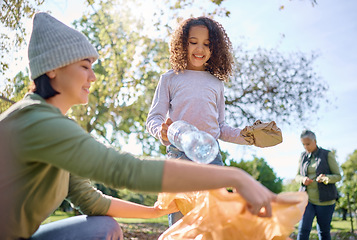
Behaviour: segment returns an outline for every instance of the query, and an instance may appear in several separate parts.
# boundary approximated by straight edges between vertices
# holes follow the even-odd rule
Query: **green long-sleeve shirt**
[[[321,202],[319,199],[319,194],[318,185],[316,181],[316,170],[317,164],[314,155],[311,158],[310,163],[307,170],[308,176],[310,179],[314,179],[314,181],[306,187],[307,195],[308,193],[309,202],[310,202],[316,205],[331,205],[335,203],[335,200]],[[328,163],[330,168],[331,174],[327,174],[324,180],[324,184],[335,183],[341,180],[341,177],[339,167],[334,155],[331,151],[328,154]],[[299,164],[299,168],[296,176],[295,179],[298,183],[302,184],[303,180],[305,176],[300,175],[300,171],[301,163],[302,159],[300,158]]]
[[[72,120],[62,115],[59,109],[49,104],[37,94],[27,94],[24,99],[15,104],[0,116],[0,180],[0,239],[28,238],[34,233],[42,222],[67,198],[84,213],[90,215],[105,215],[109,208],[111,199],[92,187],[87,179],[91,179],[105,184],[114,188],[125,188],[149,192],[157,192],[161,191],[164,161],[152,160],[141,160],[129,154],[118,152],[99,143]]]

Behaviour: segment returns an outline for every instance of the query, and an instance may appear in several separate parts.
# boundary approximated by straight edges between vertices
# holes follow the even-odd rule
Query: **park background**
[[[275,119],[273,113],[271,118],[262,113],[263,120],[275,120],[282,131],[284,142],[274,147],[262,149],[251,146],[240,146],[228,143],[219,142],[228,159],[238,162],[242,159],[248,161],[258,158],[264,159],[278,177],[288,183],[295,177],[299,156],[303,150],[299,137],[302,130],[308,128],[316,133],[319,146],[336,152],[337,160],[341,166],[349,159],[357,159],[357,154],[352,155],[356,149],[357,119],[357,83],[356,79],[357,69],[356,43],[357,37],[357,2],[353,0],[336,1],[332,0],[316,1],[312,0],[240,1],[227,0],[223,1],[198,0],[194,1],[136,1],[142,4],[129,4],[134,1],[118,1],[118,3],[129,2],[128,5],[114,5],[112,10],[121,12],[120,18],[125,12],[132,13],[144,20],[146,24],[142,31],[154,39],[158,36],[160,48],[156,51],[166,57],[160,60],[154,58],[156,64],[150,71],[166,71],[157,67],[163,66],[167,68],[167,29],[172,29],[176,26],[178,18],[186,18],[191,15],[198,16],[203,12],[211,13],[218,9],[213,18],[222,24],[231,40],[234,48],[243,48],[240,53],[255,52],[259,49],[268,49],[261,55],[283,56],[287,60],[305,57],[317,56],[309,64],[312,68],[311,73],[318,75],[310,79],[322,84],[320,89],[315,89],[311,96],[312,101],[318,102],[319,108],[303,109],[305,121],[293,114],[284,119],[281,115]],[[1,56],[10,64],[0,77],[0,87],[2,95],[16,101],[20,95],[24,93],[24,89],[16,96],[19,86],[13,88],[13,93],[6,86],[11,86],[12,80],[23,80],[24,83],[28,83],[26,48],[31,30],[31,18],[22,17],[21,21],[24,27],[22,34],[25,38],[22,46]],[[96,32],[95,28],[91,28],[90,16],[99,9],[99,5],[88,5],[87,1],[80,0],[64,1],[52,0],[38,6],[38,10],[48,11],[55,17],[69,25],[75,23],[75,27],[91,35],[91,31]],[[147,155],[148,145],[142,145],[140,138],[148,137],[139,133],[131,132],[133,125],[135,130],[144,130],[135,125],[135,118],[130,118],[132,125],[119,124],[119,126],[105,125],[104,121],[112,121],[108,115],[103,115],[101,119],[94,119],[94,122],[100,121],[106,129],[85,125],[84,128],[100,138],[100,130],[110,136],[109,144],[137,155]],[[115,96],[121,105],[129,105],[134,101],[127,95],[133,95],[128,84],[128,91]],[[73,115],[75,119],[84,122],[88,121],[84,115],[96,115],[89,107],[82,115]],[[157,146],[158,141],[149,136],[149,142],[156,145],[150,153],[155,156],[163,156]],[[234,123],[241,128],[253,122],[242,117],[242,121],[236,118]],[[155,19],[168,26],[158,31],[152,23]],[[14,31],[2,27],[1,33],[14,38]],[[152,84],[156,85],[160,75],[151,75]],[[127,198],[132,193],[120,191],[120,197]],[[107,31],[116,31],[115,24],[106,26]],[[92,90],[93,100],[100,100],[97,95],[97,90]],[[352,165],[351,170],[355,178],[356,165]],[[140,114],[142,109],[128,109]],[[165,15],[165,9],[172,14],[171,18]],[[319,92],[323,93],[323,98],[315,97]],[[138,118],[143,121],[147,115],[144,114]],[[2,1],[1,7],[6,3],[14,1]],[[107,80],[100,76],[98,82]],[[116,26],[121,30],[128,26]],[[254,116],[259,117],[259,108]],[[127,62],[120,62],[127,68]],[[145,80],[150,80],[150,76],[145,76]],[[311,81],[312,88],[317,86]],[[147,44],[155,48],[156,44]],[[226,117],[229,123],[231,115]],[[99,74],[102,69],[95,69]],[[95,83],[93,88],[99,88]],[[123,40],[128,36],[123,35]],[[101,189],[105,192],[109,189]],[[19,75],[20,70],[24,73]],[[117,134],[115,127],[119,130]],[[109,62],[114,60],[109,58]]]
[[[281,144],[274,147],[262,149],[220,142],[223,151],[227,151],[231,157],[237,161],[241,159],[250,159],[254,156],[265,159],[280,178],[287,179],[294,178],[297,170],[298,159],[303,149],[299,137],[302,130],[310,129],[316,133],[318,145],[324,148],[336,151],[337,160],[341,165],[357,147],[356,141],[357,129],[357,78],[357,14],[357,0],[345,0],[341,1],[327,0],[317,2],[306,0],[285,1],[281,0],[269,1],[260,0],[248,1],[236,1],[228,0],[222,2],[220,6],[230,11],[230,17],[218,16],[214,18],[222,24],[231,40],[234,47],[243,42],[245,48],[254,50],[258,48],[275,49],[282,53],[293,54],[297,51],[308,54],[315,53],[317,57],[313,65],[315,71],[329,88],[326,93],[327,102],[321,101],[319,109],[313,113],[308,121],[288,124],[275,120],[282,131],[284,140]],[[73,1],[46,1],[38,8],[43,11],[49,11],[57,18],[70,26],[75,20],[79,20],[88,9],[85,5],[85,1],[75,0]],[[9,55],[13,61],[9,67],[8,76],[13,76],[27,67],[27,57],[26,46],[18,52]],[[137,155],[141,155],[143,151],[133,135],[122,141],[122,149]],[[154,10],[149,0],[142,6],[138,6],[136,13],[148,19]],[[25,30],[29,33],[31,29],[31,19],[26,19],[25,24]],[[198,16],[187,9],[180,17]],[[207,12],[218,6],[214,4],[206,4]],[[5,82],[2,77],[0,86],[4,86]],[[205,5],[205,0],[195,1]],[[240,129],[246,125],[239,125]],[[119,10],[121,5],[116,6]]]

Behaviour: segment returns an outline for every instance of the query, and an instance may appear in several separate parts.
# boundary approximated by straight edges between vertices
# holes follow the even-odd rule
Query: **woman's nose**
[[[92,82],[96,81],[97,79],[95,74],[93,70],[91,70],[91,73],[89,77],[89,81]]]

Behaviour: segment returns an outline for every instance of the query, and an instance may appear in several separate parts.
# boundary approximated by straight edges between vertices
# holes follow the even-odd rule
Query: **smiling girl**
[[[168,126],[174,121],[183,120],[210,134],[216,139],[220,139],[224,141],[245,145],[249,144],[240,135],[241,128],[233,128],[225,124],[225,114],[224,81],[228,81],[232,71],[233,59],[231,53],[231,43],[222,25],[212,19],[205,17],[200,17],[196,18],[189,18],[181,23],[172,36],[170,47],[170,62],[173,69],[162,75],[157,87],[147,120],[147,129],[152,135],[160,140],[167,148],[168,157],[190,160],[186,155],[169,142],[167,135]],[[169,222],[172,224],[182,217],[182,213],[176,213],[169,216]],[[221,153],[218,153],[217,157],[209,164],[223,165]]]

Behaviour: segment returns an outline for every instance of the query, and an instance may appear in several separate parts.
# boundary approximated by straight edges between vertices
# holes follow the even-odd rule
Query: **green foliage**
[[[212,16],[229,17],[231,12],[227,9],[226,8],[221,6],[222,2],[226,1],[224,0],[214,0],[204,1],[204,3],[199,4],[197,0],[178,0],[174,1],[166,0],[166,3],[170,4],[169,5],[171,10],[174,10],[173,15],[172,15],[174,20],[175,19],[181,20],[180,15],[182,15],[181,11],[184,10],[191,9],[198,5],[201,10],[203,9],[211,9],[211,11],[207,10],[204,10],[203,14],[202,15]],[[208,5],[207,7],[208,2],[212,3],[209,8]]]
[[[293,179],[288,179],[290,180],[286,180],[283,185],[283,192],[297,192],[299,190],[300,184]]]
[[[107,187],[104,185],[100,183],[95,183],[93,184],[95,188],[99,190],[104,194],[118,198],[119,197],[118,192],[118,190],[111,188]]]
[[[143,155],[164,154],[165,149],[145,131],[145,122],[160,75],[169,69],[168,37],[172,30],[170,22],[181,20],[182,13],[194,6],[199,5],[203,15],[216,16],[230,16],[230,11],[220,6],[223,0],[210,0],[199,3],[193,0],[162,1],[155,2],[161,7],[157,9],[155,26],[157,30],[157,35],[145,33],[144,20],[136,15],[135,5],[144,2],[119,0],[100,1],[88,0],[87,7],[93,10],[84,14],[80,20],[74,22],[74,26],[88,37],[100,54],[100,58],[93,67],[98,80],[93,84],[88,106],[74,106],[70,114],[84,129],[113,146],[120,147],[119,140],[127,140],[130,134],[135,134],[143,149]],[[235,73],[227,87],[227,115],[234,126],[257,119],[274,119],[278,121],[288,121],[294,119],[304,120],[306,110],[315,111],[318,107],[318,100],[322,100],[327,89],[313,70],[312,64],[316,57],[297,52],[286,56],[275,50],[258,49],[253,53],[238,47],[235,51],[237,65]],[[12,1],[6,0],[1,3],[2,10],[0,17],[2,29],[15,34],[14,39],[6,32],[0,32],[0,74],[4,74],[8,67],[6,54],[23,46],[26,33],[22,21],[25,17],[30,19],[44,0],[26,1]],[[269,189],[277,193],[282,191],[282,182],[263,159],[256,157],[251,161],[237,163],[231,160],[230,165],[244,169]],[[5,111],[12,103],[21,99],[27,91],[29,82],[28,72],[21,72],[12,79],[7,79],[6,86],[0,97],[0,112]],[[135,193],[127,190],[115,190],[96,183],[97,188],[107,194],[127,200],[147,205],[153,205],[156,200],[156,195]],[[351,178],[348,186],[355,190],[355,174],[346,173]],[[217,6],[211,11],[205,10],[205,5],[209,2]],[[164,14],[169,17],[168,21],[161,21]],[[228,153],[223,153],[224,159],[228,159]],[[346,188],[343,192],[351,190]]]
[[[124,200],[125,200],[148,206],[153,206],[157,199],[157,194],[148,194],[134,192],[126,189],[123,189],[118,191],[118,197]]]
[[[349,207],[351,207],[351,210],[355,212],[357,209],[357,205],[356,201],[357,195],[357,150],[356,150],[351,154],[349,155],[347,159],[341,166],[341,167],[343,171],[343,179],[342,186],[339,187],[340,197],[338,203],[338,208],[344,209],[349,211]]]
[[[8,109],[14,102],[11,100],[1,95],[0,96],[0,113],[1,113]]]
[[[230,162],[229,166],[240,168],[248,173],[270,190],[275,193],[279,193],[283,190],[282,179],[278,177],[277,177],[273,170],[267,163],[263,158],[260,158],[254,157],[254,159],[250,161],[246,161],[242,160],[239,162],[235,162],[234,160],[230,160]]]
[[[89,132],[106,140],[109,144],[119,147],[119,140],[128,138],[129,134],[135,133],[139,140],[147,139],[148,135],[145,130],[145,122],[157,82],[161,74],[169,68],[168,61],[168,44],[161,39],[152,39],[142,34],[143,30],[143,23],[134,17],[135,13],[131,12],[128,1],[113,1],[99,2],[99,5],[90,5],[94,8],[99,8],[92,14],[84,17],[74,23],[76,27],[84,32],[96,47],[101,57],[93,67],[98,80],[93,84],[89,102],[86,106],[77,106],[72,109],[71,116],[84,128]],[[143,146],[148,148],[147,152],[158,151],[158,145],[153,148],[151,143],[153,139]]]
[[[153,206],[157,199],[157,194],[147,194],[135,192],[131,191],[127,189],[122,189],[118,190],[107,187],[105,185],[98,183],[94,183],[94,187],[96,188],[105,194],[111,196],[124,200],[148,206]]]
[[[4,111],[14,103],[22,99],[28,90],[28,87],[30,83],[28,72],[27,73],[19,72],[15,77],[11,79],[7,79],[7,83],[4,90],[2,91],[2,95],[0,95],[0,113],[4,112]]]
[[[1,89],[0,100],[0,113],[3,112],[15,102],[22,98],[27,90],[26,88],[29,82],[28,73],[19,73],[12,79],[6,76],[5,74],[9,69],[10,59],[9,55],[19,51],[26,44],[25,41],[26,33],[23,20],[26,19],[31,18],[38,9],[38,6],[43,4],[44,0],[36,0],[32,1],[24,0],[17,1],[13,0],[3,0],[0,4],[1,9],[0,14],[0,24],[1,28],[0,37],[0,80],[4,80],[3,84],[5,84],[5,89]]]
[[[110,196],[124,200],[144,205],[149,206],[153,206],[157,199],[157,194],[145,193],[134,192],[127,189],[121,189],[119,190],[108,187],[102,184],[97,182],[92,182],[93,186],[104,194]],[[64,200],[58,209],[62,211],[67,212],[71,209],[71,207],[70,203],[66,200]],[[73,211],[77,211],[74,208]]]
[[[230,119],[236,126],[244,116],[243,122],[249,125],[257,119],[264,121],[269,121],[272,119],[279,122],[294,123],[301,123],[311,118],[311,113],[316,112],[319,107],[319,102],[326,99],[325,94],[328,89],[327,84],[321,80],[319,76],[314,72],[313,63],[317,56],[316,55],[308,56],[306,54],[299,52],[288,54],[283,54],[274,49],[269,50],[259,48],[254,51],[247,51],[241,46],[235,50],[235,72],[226,90],[226,104]]]
[[[227,166],[227,162],[229,161],[229,153],[226,151],[224,151],[220,150],[221,156],[222,156],[222,160],[225,166]]]
[[[112,0],[108,1],[91,1],[87,1],[88,11],[80,19],[74,22],[74,26],[88,37],[100,54],[100,58],[93,67],[97,77],[97,81],[92,86],[88,104],[84,106],[75,106],[69,114],[73,118],[86,130],[103,141],[113,146],[120,147],[122,143],[127,141],[130,134],[134,134],[141,145],[143,156],[165,154],[165,148],[145,131],[145,122],[160,75],[170,69],[169,62],[168,37],[172,30],[172,22],[179,21],[184,12],[188,9],[194,8],[202,11],[202,15],[221,16],[229,15],[221,6],[221,1],[208,0],[204,3],[199,3],[193,0],[184,0],[166,1],[166,5],[159,1],[153,1],[158,6],[153,15],[153,24],[156,28],[156,32],[148,32],[146,28],[150,25],[135,12],[137,6],[145,1]],[[312,64],[316,57],[297,52],[287,56],[275,50],[258,49],[254,52],[245,50],[242,46],[235,49],[236,63],[236,70],[226,90],[227,121],[230,125],[242,127],[243,123],[250,124],[256,119],[267,120],[273,119],[278,122],[304,121],[308,113],[317,110],[327,88],[313,70]],[[19,99],[23,96],[23,92],[7,92],[2,96],[11,99]],[[7,89],[13,89],[15,82],[8,82]],[[207,2],[216,6],[207,10]],[[1,104],[1,110],[6,109],[9,104]]]
[[[109,1],[87,1],[88,6],[94,10],[84,14],[82,18],[73,24],[87,35],[100,54],[100,58],[94,67],[98,80],[93,84],[89,104],[85,106],[75,106],[70,114],[84,129],[112,145],[120,147],[119,140],[127,140],[130,134],[135,134],[142,145],[144,155],[163,154],[165,149],[145,131],[145,121],[158,80],[161,74],[169,69],[167,36],[172,29],[169,24],[160,22],[160,18],[164,13],[157,14],[156,24],[157,30],[166,33],[163,38],[144,35],[144,21],[136,16],[135,12],[130,11],[139,1],[113,0]],[[240,47],[235,50],[236,62],[236,70],[231,82],[227,87],[226,100],[229,122],[236,126],[243,122],[250,123],[257,119],[265,120],[288,121],[295,119],[304,120],[308,109],[315,111],[319,105],[317,100],[322,99],[327,87],[321,83],[311,67],[316,56],[307,57],[301,53],[294,53],[289,56],[284,56],[276,50],[269,50],[259,49],[255,52],[249,52]],[[172,19],[179,19],[180,13],[194,5],[194,0],[178,1],[167,1],[165,5],[161,4],[161,9],[171,11]],[[18,100],[23,96],[23,92],[8,92],[17,84],[24,84],[28,82],[17,83],[9,81],[3,97]],[[219,15],[223,10],[218,10],[222,1],[210,1],[218,7],[212,12],[202,11],[212,16]],[[8,107],[9,103],[1,102],[1,112]],[[15,79],[23,82],[23,76]]]
[[[342,169],[344,174],[344,179],[346,182],[349,181],[353,183],[356,183],[357,171],[357,150],[356,150],[351,154],[349,155],[346,161],[341,166]],[[351,187],[355,187],[357,186],[356,184]]]
[[[9,67],[8,57],[9,53],[20,50],[19,49],[25,44],[26,30],[22,19],[31,18],[37,10],[38,6],[43,4],[44,0],[36,0],[32,1],[26,0],[3,0],[0,4],[1,9],[0,16],[1,29],[0,36],[0,75],[4,75],[6,71]]]

